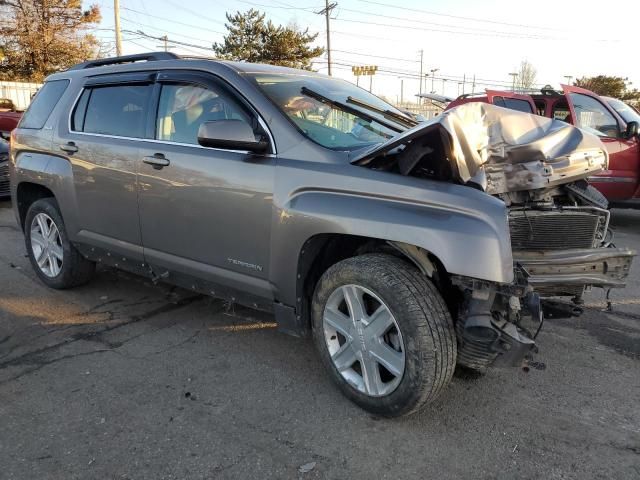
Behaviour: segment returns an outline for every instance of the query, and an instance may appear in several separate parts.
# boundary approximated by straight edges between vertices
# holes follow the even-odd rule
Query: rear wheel
[[[95,270],[95,264],[85,259],[69,241],[63,220],[58,208],[57,202],[52,198],[44,198],[33,203],[28,210],[25,220],[25,242],[30,261],[38,277],[48,286],[59,289],[69,288],[83,284],[89,281]]]
[[[312,307],[314,341],[322,359],[331,376],[346,396],[366,410],[382,416],[398,416],[412,413],[436,398],[450,381],[456,362],[456,342],[452,321],[444,301],[432,283],[413,266],[393,256],[380,254],[367,254],[342,261],[328,269],[321,278],[315,290]]]

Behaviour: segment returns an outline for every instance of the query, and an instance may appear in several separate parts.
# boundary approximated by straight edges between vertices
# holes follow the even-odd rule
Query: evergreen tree
[[[265,14],[253,9],[244,13],[238,12],[234,15],[228,14],[226,27],[229,33],[224,37],[224,42],[212,45],[217,56],[224,59],[286,66],[295,68],[310,69],[312,59],[322,54],[325,49],[311,46],[318,34],[310,34],[307,28],[303,32],[295,25],[285,26],[276,26],[270,21],[265,21]]]

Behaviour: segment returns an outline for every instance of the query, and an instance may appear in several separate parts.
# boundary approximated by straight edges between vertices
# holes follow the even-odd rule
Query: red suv
[[[565,121],[599,136],[609,152],[609,169],[589,178],[590,183],[603,193],[611,202],[618,203],[636,200],[640,200],[640,139],[638,134],[640,126],[640,116],[638,112],[621,101],[607,97],[601,97],[593,92],[579,87],[562,85],[563,91],[559,92],[551,89],[544,89],[538,94],[524,94],[502,91],[486,90],[486,95],[475,96],[465,95],[459,97],[449,104],[447,109],[469,102],[484,102],[516,110],[540,115]]]

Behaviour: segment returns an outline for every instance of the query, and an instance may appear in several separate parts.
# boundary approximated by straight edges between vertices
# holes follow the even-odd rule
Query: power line
[[[134,21],[125,17],[121,17],[122,20],[128,23],[138,26],[146,27],[159,32],[171,34],[180,37],[199,41],[204,42],[208,44],[211,44],[210,40],[203,39],[198,37],[195,37],[172,31],[167,30],[163,28],[159,28],[146,24]]]
[[[544,36],[532,34],[522,34],[515,32],[511,32],[491,30],[455,25],[424,21],[418,19],[418,20],[406,17],[401,17],[363,11],[354,9],[341,8],[342,11],[350,12],[365,15],[379,17],[396,20],[406,21],[414,23],[419,23],[425,25],[431,25],[441,27],[469,30],[469,34],[474,31],[480,33],[488,33],[495,37],[495,34],[511,35],[524,38],[559,39],[556,37]]]
[[[556,38],[550,37],[540,37],[524,36],[513,34],[487,33],[477,32],[454,31],[443,29],[425,28],[408,25],[403,25],[387,24],[383,23],[339,18],[334,18],[335,21],[354,23],[360,24],[371,25],[388,28],[405,29],[415,30],[428,32],[432,32],[477,36],[511,38],[516,38],[540,40],[557,40]]]
[[[123,32],[138,34],[144,37],[165,42],[170,43],[177,45],[184,46],[206,50],[212,53],[213,49],[210,47],[205,47],[200,45],[192,44],[175,40],[171,40],[166,36],[155,36],[147,34],[139,29],[136,33],[128,30],[123,30]]]
[[[400,28],[407,28],[417,30],[453,34],[472,35],[509,38],[517,38],[537,40],[569,40],[565,37],[561,37],[513,32],[489,30],[475,27],[446,24],[413,19],[406,17],[400,17],[374,13],[341,7],[340,11],[352,12],[361,15],[366,15],[393,19],[398,20],[431,25],[438,27],[444,27],[445,29],[422,28],[414,26],[385,24],[361,20],[345,19],[335,17],[333,20],[373,25],[385,27]],[[241,2],[260,7],[269,8],[275,8],[291,10],[296,10],[308,13],[317,13],[311,10],[314,7],[305,7],[295,6],[281,2],[277,2],[286,6],[267,5],[246,0],[240,0]],[[481,22],[485,20],[431,12],[424,10],[400,7],[378,2],[365,2],[389,7],[447,17]],[[486,20],[487,22],[521,28],[537,28],[540,30],[545,30],[564,31],[560,29],[527,26],[527,25]],[[609,42],[609,39],[590,39],[596,41],[602,41]],[[452,28],[458,30],[447,30]]]
[[[441,13],[422,9],[410,8],[372,0],[356,0],[364,3],[398,9],[405,11],[410,11],[428,14],[431,15],[444,17],[470,21],[517,27],[522,28],[521,27],[541,30],[562,31],[564,29],[557,28],[536,26],[523,24],[512,23],[494,20],[470,17]]]
[[[199,25],[188,23],[183,22],[173,19],[150,14],[134,9],[127,7],[121,7],[121,10],[125,10],[131,12],[141,14],[153,18],[180,25],[198,29],[213,33],[221,34],[224,35],[224,32],[217,31],[210,28]],[[161,31],[163,30],[151,25],[147,25],[140,22],[132,20],[127,20],[130,22],[135,23]],[[107,6],[103,6],[106,8],[111,8],[113,7]],[[221,21],[216,23],[222,23]]]
[[[417,81],[422,77],[416,72],[401,70],[386,66],[378,66],[378,73],[382,75],[393,76],[403,76],[413,78]],[[512,82],[502,80],[476,78],[476,85],[510,87]],[[450,75],[440,75],[432,77],[434,80],[439,81],[443,80],[447,81],[458,82],[464,80],[466,76]],[[338,59],[332,64],[350,69],[351,69],[352,63],[345,59]],[[318,64],[327,62],[323,60],[317,60],[313,62]],[[541,86],[544,84],[536,84],[536,86]]]
[[[270,8],[290,10],[300,10],[305,11],[309,13],[316,13],[314,9],[321,8],[321,6],[317,7],[306,7],[294,6],[287,4],[283,2],[277,2],[284,6],[271,5],[267,5],[253,2],[246,0],[237,0],[241,3],[249,4],[254,6],[258,6],[266,8]]]
[[[183,4],[178,4],[170,0],[162,0],[175,7],[180,9],[180,11],[184,11],[198,17],[200,19],[204,19],[218,24],[225,25],[225,22],[208,16],[203,15],[202,12],[197,12],[188,8]]]
[[[393,57],[384,56],[351,51],[339,50],[335,49],[332,51],[336,52],[361,56],[376,58],[385,59],[404,62],[413,63],[419,63],[421,60],[413,59],[414,60],[409,59]]]

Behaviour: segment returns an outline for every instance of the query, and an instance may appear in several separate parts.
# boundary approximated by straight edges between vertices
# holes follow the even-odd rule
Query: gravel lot
[[[296,339],[276,332],[273,317],[245,308],[228,309],[218,301],[166,286],[153,286],[142,279],[111,270],[102,269],[91,284],[71,291],[53,291],[38,282],[25,256],[24,243],[8,202],[0,202],[0,477],[4,479],[51,478],[55,479],[366,478],[640,479],[640,266],[637,261],[627,290],[613,292],[613,313],[606,313],[601,291],[589,294],[586,313],[580,319],[548,321],[540,335],[536,369],[497,369],[478,379],[457,375],[445,395],[427,411],[404,419],[389,420],[372,417],[343,398],[324,373],[309,340]],[[616,210],[613,216],[617,244],[640,249],[640,211]]]

